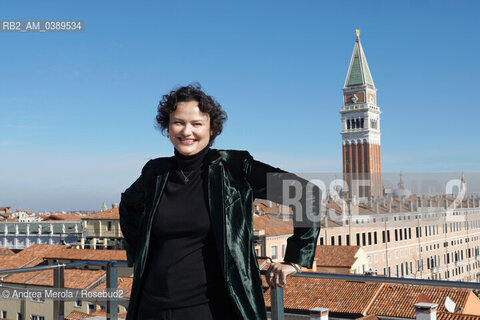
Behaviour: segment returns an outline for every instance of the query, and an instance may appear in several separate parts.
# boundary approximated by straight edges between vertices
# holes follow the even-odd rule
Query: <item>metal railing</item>
[[[438,287],[447,287],[462,288],[480,290],[480,283],[452,281],[399,278],[345,274],[339,274],[308,272],[293,274],[292,277],[340,280],[368,282],[383,283],[411,284]],[[106,287],[113,290],[118,288],[117,275],[118,267],[127,267],[127,263],[110,260],[111,261],[85,261],[23,268],[0,270],[0,275],[48,270],[53,270],[53,275],[54,283],[53,288],[58,289],[64,288],[64,270],[72,268],[84,267],[89,265],[94,266],[106,266]],[[271,320],[284,320],[285,316],[284,311],[284,296],[282,287],[270,288],[271,294]],[[107,320],[118,320],[118,299],[108,299],[106,304],[107,308],[106,312],[107,316]],[[54,320],[64,320],[65,315],[64,300],[54,300]],[[264,275],[268,272],[262,269],[261,274]],[[266,256],[265,259],[272,260]],[[0,284],[3,280],[2,277]]]
[[[387,283],[407,284],[440,287],[449,287],[471,289],[476,290],[480,290],[480,283],[470,282],[449,281],[439,280],[414,279],[408,278],[398,278],[375,276],[344,274],[318,273],[313,272],[305,272],[292,275],[292,277],[326,279],[335,280],[358,281],[364,282]],[[284,320],[285,317],[284,312],[284,305],[283,288],[278,286],[274,288],[270,288],[271,292],[271,320]],[[260,274],[265,275],[267,271],[262,270]]]
[[[118,282],[117,278],[118,272],[118,267],[127,267],[127,263],[110,260],[111,261],[83,261],[68,263],[62,263],[50,265],[11,269],[0,270],[0,275],[8,275],[18,273],[30,272],[46,270],[53,270],[54,289],[64,289],[64,270],[67,269],[89,266],[106,266],[106,288],[109,289],[116,290],[118,286]],[[113,298],[106,301],[106,315],[107,320],[118,320],[118,299]],[[64,320],[65,316],[64,300],[55,299],[53,302],[53,320]],[[0,284],[1,285],[5,277],[2,277]]]

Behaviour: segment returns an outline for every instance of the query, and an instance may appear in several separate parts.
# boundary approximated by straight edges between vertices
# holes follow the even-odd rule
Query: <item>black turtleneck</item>
[[[151,259],[148,263],[142,299],[141,314],[155,314],[158,310],[192,306],[225,298],[223,275],[221,270],[217,252],[210,226],[208,204],[206,172],[208,168],[204,164],[205,155],[211,150],[207,147],[193,156],[184,156],[175,150],[174,163],[153,221],[150,244]],[[185,183],[185,176],[189,181]]]

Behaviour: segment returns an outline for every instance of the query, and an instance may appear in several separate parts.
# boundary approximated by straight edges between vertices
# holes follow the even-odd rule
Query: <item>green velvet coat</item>
[[[269,179],[280,177],[284,171],[254,160],[247,151],[219,150],[211,149],[205,158],[208,163],[208,204],[212,229],[216,244],[227,290],[239,316],[243,319],[256,320],[266,320],[266,312],[258,266],[253,246],[253,230],[252,205],[255,198],[267,199],[267,173],[270,173]],[[150,235],[154,216],[165,186],[174,157],[150,160],[144,167],[141,176],[121,195],[120,210],[120,222],[127,253],[128,265],[134,267],[134,275],[127,316],[127,320],[137,320],[139,299],[143,284],[145,267],[149,260],[151,250],[155,250],[150,244]],[[292,262],[308,267],[312,267],[319,230],[319,224],[315,223],[308,227],[295,227],[293,235],[288,239],[285,257],[285,261]],[[258,173],[256,178],[252,180],[251,171]],[[273,201],[280,202],[279,198],[271,197]]]

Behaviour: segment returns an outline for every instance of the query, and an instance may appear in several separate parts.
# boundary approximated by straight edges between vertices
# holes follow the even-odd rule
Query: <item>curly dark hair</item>
[[[203,92],[199,83],[193,83],[186,86],[179,87],[162,96],[158,106],[156,118],[156,126],[164,136],[169,126],[170,114],[175,111],[178,103],[181,102],[197,101],[201,112],[209,114],[210,120],[210,128],[212,132],[209,145],[212,145],[216,137],[222,133],[224,123],[227,119],[227,115],[220,104],[211,96],[208,95]]]

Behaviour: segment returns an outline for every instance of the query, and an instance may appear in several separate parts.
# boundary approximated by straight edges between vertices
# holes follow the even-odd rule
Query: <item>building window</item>
[[[17,320],[23,320],[23,314],[21,313],[17,313]]]
[[[338,245],[341,246],[342,244],[342,236],[340,235],[338,235]]]
[[[364,233],[362,233],[362,245],[365,246],[366,246],[366,234]]]
[[[82,301],[80,300],[76,300],[75,303],[75,307],[81,307],[82,305]]]
[[[371,232],[368,232],[368,245],[371,245],[372,243],[372,236]]]
[[[282,244],[282,258],[286,257],[285,256],[286,248],[286,244]]]
[[[320,245],[324,245],[324,238],[322,237],[321,236],[319,241]]]
[[[278,259],[278,257],[277,246],[271,246],[271,258],[274,259]]]
[[[376,246],[377,242],[377,232],[376,231],[373,233],[374,237],[374,243]]]
[[[358,233],[356,233],[356,245],[359,246],[361,245],[360,240],[360,234]]]
[[[2,316],[2,318],[6,318],[7,316],[7,311],[6,310],[2,310],[1,314]]]
[[[111,231],[112,227],[112,222],[110,221],[108,221],[107,226],[107,231]]]
[[[89,313],[95,311],[95,305],[91,303],[90,302],[88,306],[89,312]]]
[[[349,246],[350,246],[350,236],[348,233],[346,236],[346,245]]]
[[[31,315],[31,320],[45,320],[45,317],[44,316],[36,315]]]
[[[331,245],[335,245],[335,236],[331,236]]]

